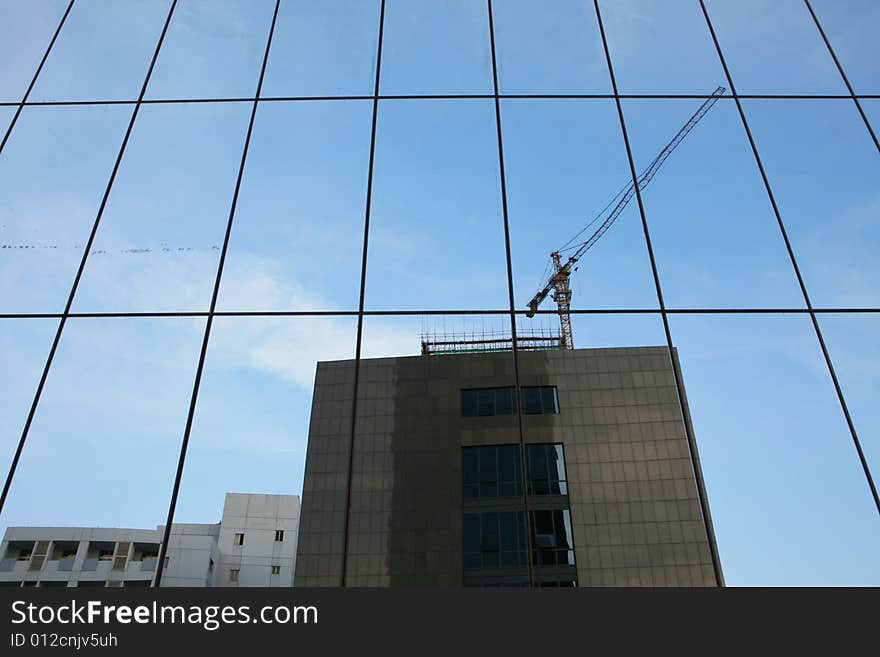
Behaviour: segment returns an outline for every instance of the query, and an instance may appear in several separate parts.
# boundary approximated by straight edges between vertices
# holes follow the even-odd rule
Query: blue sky
[[[880,525],[807,315],[674,315],[669,322],[680,356],[727,580],[732,584],[880,583]],[[66,327],[0,524],[152,525],[164,521],[205,320],[201,318],[76,319]],[[453,100],[384,100],[379,106],[365,305],[368,310],[506,309],[508,301],[494,102],[478,98]],[[266,102],[259,105],[218,302],[219,310],[357,310],[371,116],[370,100],[316,102]],[[249,117],[248,103],[148,104],[141,109],[72,308],[82,313],[207,310]],[[226,490],[298,494],[301,486],[314,367],[319,360],[354,357],[356,320],[350,317],[224,318],[215,320],[178,507],[178,521],[215,522]],[[804,303],[735,105],[722,98],[671,157],[642,196],[668,307],[802,308]],[[851,100],[743,100],[743,104],[813,303],[824,308],[879,306],[880,158]],[[0,312],[61,312],[132,110],[131,105],[25,107],[0,158],[0,244],[0,286]],[[613,99],[510,99],[501,100],[515,301],[522,308],[539,287],[548,256],[591,220],[630,176]],[[134,99],[139,91],[170,3],[78,0],[32,93],[32,100]],[[388,0],[380,90],[385,94],[485,94],[493,92],[485,2]],[[283,0],[266,72],[264,96],[370,95],[375,77],[378,1],[305,2]],[[149,99],[240,97],[254,94],[274,2],[180,1],[147,91]],[[604,94],[611,90],[595,15],[590,2],[495,0],[495,24],[502,94]],[[706,1],[739,93],[842,94],[846,89],[801,0]],[[600,2],[620,92],[631,94],[707,94],[726,81],[696,0]],[[638,210],[633,201],[573,276],[574,308],[657,308],[657,301]],[[880,468],[880,355],[873,315],[821,315],[821,323],[869,461]],[[58,320],[0,319],[0,349],[7,367],[0,388],[0,460],[10,461]],[[19,101],[67,3],[44,0],[0,4],[0,102]],[[880,47],[872,34],[880,9],[872,0],[812,1],[857,92],[880,94]],[[367,317],[363,350],[366,357],[418,353],[420,331],[503,331],[503,317]],[[624,99],[623,108],[637,169],[643,169],[702,101],[691,99]],[[578,347],[662,344],[666,340],[657,315],[577,316],[574,337]],[[874,131],[880,130],[880,100],[864,100]],[[7,126],[14,108],[0,106],[0,125]],[[519,326],[553,327],[546,317]]]

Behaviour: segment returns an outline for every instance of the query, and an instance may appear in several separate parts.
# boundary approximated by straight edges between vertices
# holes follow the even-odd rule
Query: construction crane
[[[570,305],[572,293],[569,282],[575,264],[608,230],[628,204],[634,195],[636,188],[634,183],[630,182],[612,200],[602,212],[608,209],[615,199],[619,199],[609,213],[602,218],[602,213],[562,248],[550,254],[554,273],[550,276],[545,285],[529,302],[526,317],[533,318],[539,306],[549,294],[553,293],[551,297],[557,304],[561,330],[560,341],[565,349],[574,349],[570,310]],[[719,86],[705,101],[637,179],[638,189],[642,190],[646,187],[669,156],[726,91],[724,87]],[[600,225],[589,238],[566,249],[572,241],[601,219]],[[563,263],[560,251],[564,249],[569,250],[574,249],[574,253]]]

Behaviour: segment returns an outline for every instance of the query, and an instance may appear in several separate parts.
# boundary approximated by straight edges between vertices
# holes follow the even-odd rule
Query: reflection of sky
[[[876,559],[880,530],[843,418],[807,316],[674,316],[669,320],[680,356],[728,583],[880,583]],[[204,323],[202,318],[69,320],[0,523],[150,526],[164,521]],[[450,101],[384,101],[380,103],[365,301],[368,309],[506,308],[507,288],[493,102],[474,99]],[[358,302],[371,102],[263,103],[257,115],[218,303],[221,310],[355,310]],[[73,310],[129,312],[207,308],[251,106],[245,103],[143,106],[138,117],[75,301]],[[300,492],[315,361],[353,356],[356,321],[349,317],[219,318],[214,325],[178,508],[180,521],[214,521],[226,490],[280,493]],[[734,104],[722,98],[674,154],[642,195],[668,307],[803,307],[803,301]],[[880,159],[851,100],[748,100],[744,106],[812,300],[818,307],[876,306]],[[26,107],[0,157],[0,244],[22,247],[0,250],[0,312],[60,312],[133,108],[117,106]],[[581,229],[629,178],[614,102],[606,99],[506,99],[502,106],[515,300],[521,308],[537,289],[548,253]],[[265,96],[370,95],[374,77],[378,2],[285,2],[280,10],[264,87]],[[274,3],[180,1],[146,97],[247,96],[255,89]],[[31,99],[133,98],[138,94],[168,3],[77,1]],[[491,61],[484,3],[387,2],[382,93],[491,93]],[[505,94],[610,92],[596,19],[588,3],[495,0],[500,87]],[[801,0],[729,2],[706,2],[740,93],[838,94],[846,91]],[[697,2],[600,2],[621,93],[708,93],[725,82]],[[657,303],[635,200],[573,276],[574,308],[655,308]],[[878,327],[870,315],[824,315],[819,318],[869,460],[878,468]],[[0,320],[0,342],[7,374],[0,382],[0,459],[10,461],[56,325],[56,320]],[[0,32],[0,101],[19,101],[67,2],[30,3],[6,2]],[[876,2],[812,1],[857,91],[877,94]],[[637,167],[643,169],[699,105],[699,100],[626,99],[623,106]],[[367,318],[364,355],[417,354],[420,331],[496,330],[504,318]],[[665,338],[656,316],[577,316],[573,332],[578,347],[662,344]],[[880,130],[880,100],[864,100],[867,116]],[[7,127],[14,109],[3,107],[0,127]],[[553,327],[547,317],[519,325]]]

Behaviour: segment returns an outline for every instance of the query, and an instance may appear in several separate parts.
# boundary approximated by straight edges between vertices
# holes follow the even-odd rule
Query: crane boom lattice
[[[554,251],[551,255],[554,272],[543,287],[528,303],[527,317],[533,318],[539,306],[550,293],[557,305],[560,322],[562,347],[569,349],[574,349],[570,312],[571,292],[569,280],[575,264],[609,229],[627,206],[636,193],[636,183],[632,182],[618,194],[619,199],[590,237],[569,249],[574,251],[563,264],[560,251]],[[637,179],[638,191],[644,189],[651,181],[664,162],[726,91],[724,87],[719,86],[702,104]]]

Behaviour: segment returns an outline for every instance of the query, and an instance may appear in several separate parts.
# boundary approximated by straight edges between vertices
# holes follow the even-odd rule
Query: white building
[[[217,587],[255,586],[276,587],[292,587],[298,534],[299,496],[227,493],[221,522],[214,524],[174,524],[171,531],[162,582],[162,586]],[[0,547],[0,586],[108,586],[150,586],[154,577],[164,525],[153,529],[58,527],[8,527]]]

